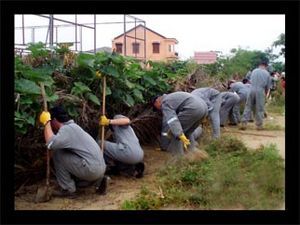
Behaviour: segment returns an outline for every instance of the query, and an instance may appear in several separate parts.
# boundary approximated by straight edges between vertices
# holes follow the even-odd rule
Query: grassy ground
[[[272,99],[269,99],[266,105],[266,110],[267,112],[271,112],[276,114],[280,114],[281,115],[285,113],[285,98],[280,91],[276,91],[276,92],[272,94]]]
[[[163,168],[157,176],[159,189],[161,191],[152,191],[144,187],[134,200],[126,200],[122,205],[122,209],[159,209],[171,205],[199,209],[274,209],[280,207],[284,199],[284,165],[283,160],[279,155],[275,145],[262,146],[256,151],[248,151],[247,147],[240,141],[230,136],[224,136],[222,139],[214,141],[205,146],[205,150],[210,156],[206,159],[202,160],[188,161],[183,158],[179,159]]]

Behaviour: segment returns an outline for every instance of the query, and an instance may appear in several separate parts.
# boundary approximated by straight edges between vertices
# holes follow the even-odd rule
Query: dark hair
[[[156,99],[162,95],[157,95],[153,97],[152,96],[150,103],[153,108],[153,111],[158,111],[154,105],[156,100],[158,100]]]
[[[151,105],[154,105],[155,102],[158,97],[160,97],[160,95],[157,95],[151,98]]]
[[[246,78],[245,77],[242,81],[243,85],[244,84],[248,83],[249,80]]]
[[[51,115],[51,118],[54,119],[54,118],[60,122],[62,123],[66,122],[70,120],[69,116],[62,106],[56,106],[52,108],[49,111]]]
[[[268,60],[261,60],[260,65],[263,65],[268,66]]]

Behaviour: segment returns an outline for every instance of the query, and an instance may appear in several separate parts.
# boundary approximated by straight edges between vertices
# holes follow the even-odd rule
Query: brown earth
[[[145,156],[145,163],[146,167],[143,179],[128,178],[120,176],[112,176],[109,185],[108,190],[106,195],[102,196],[95,194],[93,187],[89,187],[81,190],[81,195],[76,199],[72,199],[53,198],[49,201],[44,203],[34,203],[33,200],[36,194],[37,186],[45,184],[45,181],[41,181],[38,185],[26,186],[15,196],[15,209],[18,210],[116,210],[120,209],[121,205],[125,200],[129,200],[139,193],[141,188],[144,186],[159,193],[159,188],[156,184],[155,180],[155,176],[158,171],[172,159],[168,153],[157,150],[155,148],[148,146],[144,146]],[[230,127],[222,128],[221,133],[230,133],[235,136],[242,139],[247,146],[253,149],[257,148],[262,144],[264,145],[272,143],[276,144],[278,147],[280,155],[285,159],[285,133],[284,129],[285,125],[285,120],[284,116],[274,114],[270,114],[265,120],[265,124],[271,123],[280,125],[283,129],[281,130],[270,130],[256,131],[254,123],[249,123],[246,131],[241,131],[234,127]],[[170,206],[162,209],[179,209],[175,207]],[[55,183],[55,178],[52,178],[51,183]],[[281,209],[285,209],[284,204]]]

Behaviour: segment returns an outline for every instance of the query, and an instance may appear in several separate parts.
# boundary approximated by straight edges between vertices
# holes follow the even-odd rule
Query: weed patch
[[[248,151],[244,144],[235,138],[229,136],[225,136],[221,139],[215,140],[206,146],[205,149],[211,157],[200,161],[187,161],[182,158],[162,169],[157,176],[158,184],[162,191],[161,195],[154,192],[142,190],[140,194],[133,200],[127,201],[123,204],[123,209],[158,209],[163,206],[171,205],[175,205],[179,208],[184,207],[202,209],[226,209],[230,208],[257,209],[275,209],[280,207],[284,199],[284,164],[275,145],[262,146],[255,151]]]
[[[265,130],[273,131],[276,130],[284,130],[284,127],[281,126],[277,124],[274,124],[269,122],[265,124],[264,127]]]

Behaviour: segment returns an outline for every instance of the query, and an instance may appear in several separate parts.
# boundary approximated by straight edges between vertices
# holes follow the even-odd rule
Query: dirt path
[[[242,131],[240,130],[236,127],[227,127],[224,129],[220,132],[229,133],[233,135],[236,135],[237,138],[241,138],[241,140],[245,143],[247,147],[254,149],[259,148],[260,145],[276,144],[278,149],[281,156],[281,157],[285,159],[285,129],[284,131],[285,125],[285,117],[274,114],[270,114],[264,121],[264,123],[266,126],[270,125],[274,127],[274,126],[278,126],[282,128],[281,130],[267,130],[257,131],[255,128],[255,124],[253,123],[248,123],[246,131]]]
[[[33,199],[36,193],[37,185],[29,186],[24,188],[22,193],[15,197],[15,209],[18,210],[94,210],[118,210],[123,202],[132,198],[138,193],[143,186],[159,191],[158,187],[155,186],[155,173],[172,158],[168,153],[156,150],[151,147],[144,147],[145,155],[145,162],[146,166],[144,178],[140,179],[136,179],[119,176],[113,176],[109,186],[107,194],[104,196],[100,196],[94,193],[94,189],[92,187],[83,189],[79,198],[71,200],[67,199],[53,198],[50,202],[33,204]],[[254,123],[249,123],[247,131],[241,131],[234,127],[230,127],[222,128],[221,132],[226,133],[230,133],[241,139],[249,147],[254,149],[259,147],[262,143],[264,145],[273,143],[277,145],[280,155],[285,159],[285,133],[284,129],[280,130],[262,131],[256,131]],[[265,120],[265,124],[278,125],[283,128],[285,127],[285,121],[284,116],[270,114]]]

